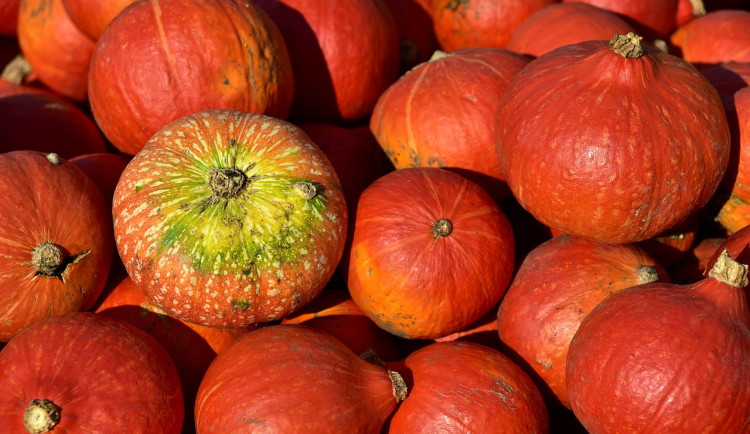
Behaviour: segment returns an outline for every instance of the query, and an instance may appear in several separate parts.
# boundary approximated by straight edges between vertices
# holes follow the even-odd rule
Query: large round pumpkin
[[[91,61],[89,88],[91,108],[96,121],[109,140],[122,152],[133,155],[162,127],[171,121],[199,111],[213,109],[231,109],[262,113],[281,118],[288,114],[293,96],[293,78],[288,55],[283,38],[271,20],[251,2],[236,0],[163,0],[136,2],[127,7],[108,25],[98,40]]]
[[[218,356],[210,366],[200,386],[195,409],[197,433],[224,432],[285,432],[377,433],[406,393],[401,375],[362,360],[340,341],[326,333],[301,325],[275,325],[256,330],[242,337]]]
[[[610,41],[589,41],[558,48],[532,61],[511,80],[500,102],[496,120],[496,145],[508,184],[521,205],[540,221],[559,231],[612,243],[634,242],[652,238],[694,214],[708,202],[718,187],[729,161],[730,137],[726,114],[716,90],[695,68],[683,60],[640,43],[641,38],[632,34],[614,36]]]
[[[354,302],[382,328],[400,337],[431,339],[442,337],[462,330],[477,320],[497,303],[507,288],[513,269],[514,251],[513,232],[507,219],[488,193],[476,184],[459,175],[440,168],[408,168],[389,173],[376,181],[362,193],[358,206],[349,267],[348,286]]]
[[[17,34],[21,51],[40,81],[48,87],[58,93],[74,100],[83,101],[87,100],[87,92],[89,63],[94,49],[94,41],[82,33],[72,22],[66,12],[61,0],[21,0]]]
[[[750,423],[750,311],[742,287],[747,285],[747,266],[734,261],[725,253],[722,259],[712,267],[707,278],[690,285],[680,286],[658,282],[633,287],[611,295],[594,308],[581,324],[570,344],[567,362],[567,386],[573,412],[590,433],[679,433],[692,432],[747,433]]]
[[[91,308],[106,283],[114,249],[111,218],[105,199],[96,185],[78,168],[56,155],[32,151],[15,151],[0,154],[0,235],[0,341],[7,341],[23,329],[48,317]]]
[[[510,80],[527,64],[530,58],[504,49],[485,48],[458,49],[450,53],[436,52],[429,61],[420,64],[389,87],[379,98],[370,121],[370,127],[378,142],[397,169],[411,167],[442,167],[458,172],[486,189],[497,199],[509,195],[499,161],[494,150],[494,136],[493,121],[500,98]]]
[[[331,277],[342,255],[347,227],[346,205],[336,173],[325,156],[302,130],[282,120],[263,115],[232,111],[215,110],[197,113],[177,120],[162,128],[131,161],[123,173],[115,191],[113,207],[116,242],[125,267],[136,285],[160,308],[178,319],[209,326],[236,327],[279,319],[314,298]]]
[[[47,319],[24,331],[11,341],[0,353],[0,422],[4,432],[14,433],[75,432],[113,432],[173,434],[181,433],[184,411],[181,389],[175,366],[167,353],[154,338],[127,323],[90,312],[78,312]]]
[[[598,303],[611,294],[629,287],[658,280],[669,281],[666,271],[642,250],[632,244],[614,245],[588,240],[563,234],[541,244],[525,257],[501,303],[497,314],[498,332],[501,340],[535,375],[543,392],[548,392],[548,399],[570,406],[566,385],[565,370],[569,343],[583,319]]]

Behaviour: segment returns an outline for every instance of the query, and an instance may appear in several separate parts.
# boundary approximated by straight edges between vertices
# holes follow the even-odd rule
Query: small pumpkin
[[[183,117],[162,128],[130,162],[118,182],[113,201],[114,228],[118,251],[131,279],[157,306],[178,319],[207,326],[236,328],[280,319],[317,297],[334,272],[343,252],[347,225],[346,203],[335,171],[323,153],[299,127],[270,116],[236,111],[210,110]]]
[[[349,266],[348,287],[353,300],[377,325],[393,334],[410,339],[435,339],[463,330],[481,317],[498,302],[507,289],[513,269],[514,254],[513,233],[508,220],[489,194],[476,184],[457,174],[438,168],[407,168],[392,172],[380,178],[363,192],[358,205]]]
[[[3,271],[0,281],[0,341],[7,341],[24,329],[46,318],[91,308],[106,283],[114,249],[110,211],[100,190],[79,168],[55,154],[46,154],[35,151],[14,151],[0,154],[0,215],[0,266]]]
[[[362,360],[340,341],[324,332],[302,325],[273,325],[250,332],[217,356],[208,369],[199,389],[195,409],[197,432],[204,433],[216,431],[239,432],[256,429],[273,432],[354,432],[377,433],[405,395],[403,380],[398,374]]]
[[[627,35],[616,35],[609,41],[588,41],[559,48],[534,59],[511,80],[499,103],[495,126],[497,151],[509,186],[519,203],[540,221],[558,231],[611,243],[638,242],[659,235],[700,210],[716,192],[727,168],[730,151],[729,125],[719,95],[702,74],[684,60],[640,43],[641,37],[631,33]]]

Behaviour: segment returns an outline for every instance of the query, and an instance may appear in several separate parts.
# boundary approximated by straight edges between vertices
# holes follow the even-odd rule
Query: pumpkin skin
[[[62,4],[62,0],[22,0],[18,18],[17,36],[21,51],[40,81],[55,92],[76,101],[85,101],[87,97],[88,74],[89,64],[94,48],[94,41],[89,38],[78,30],[68,16]]]
[[[0,354],[0,423],[7,432],[29,432],[24,426],[24,412],[32,399],[47,400],[59,407],[59,421],[51,432],[112,432],[117,429],[132,433],[180,433],[184,414],[181,389],[176,369],[168,354],[152,337],[127,323],[89,312],[78,312],[48,319],[27,329],[7,344]]]
[[[504,49],[475,48],[457,50],[450,53],[436,52],[430,61],[420,64],[389,87],[379,98],[370,121],[370,128],[378,142],[397,169],[412,167],[443,167],[457,172],[483,187],[498,200],[510,194],[495,150],[493,121],[500,98],[510,81],[531,59]]]
[[[743,88],[736,92],[724,102],[730,125],[733,152],[730,161],[727,172],[721,186],[723,196],[727,196],[726,202],[722,206],[716,218],[730,234],[739,231],[750,223],[750,210],[748,206],[750,202],[750,155],[750,88]]]
[[[71,20],[80,31],[94,41],[98,40],[107,24],[113,20],[117,14],[130,4],[135,0],[62,0],[62,4]]]
[[[114,249],[111,219],[104,197],[94,183],[75,166],[54,154],[47,155],[34,151],[15,151],[0,154],[0,200],[4,204],[0,209],[0,260],[2,267],[0,284],[0,341],[6,342],[23,329],[48,317],[91,308],[106,283]]]
[[[678,0],[561,0],[564,2],[580,2],[590,4],[616,13],[629,20],[632,24],[637,26],[638,32],[651,39],[666,37],[675,27],[678,14]]]
[[[106,145],[102,134],[95,123],[79,107],[57,94],[30,86],[7,83],[0,88],[0,129],[2,133],[0,140],[0,153],[18,150],[34,150],[48,153],[53,152],[64,158],[71,158],[82,154],[106,151]]]
[[[613,245],[562,234],[536,247],[523,261],[497,311],[498,333],[501,341],[518,357],[514,359],[537,379],[537,383],[548,398],[565,406],[570,407],[566,385],[565,370],[569,344],[584,317],[600,302],[611,294],[629,287],[658,280],[669,281],[669,277],[663,267],[641,249],[631,244]]]
[[[431,12],[434,28],[439,44],[443,51],[451,52],[461,48],[506,48],[515,30],[530,16],[535,12],[547,6],[558,2],[558,0],[526,0],[522,1],[508,0],[477,0],[467,1],[445,0],[433,0]]]
[[[387,362],[395,361],[401,359],[399,348],[394,337],[374,324],[357,306],[352,300],[347,290],[330,288],[325,290],[311,302],[296,312],[284,318],[280,323],[285,324],[301,324],[321,330],[335,337],[350,348],[354,353],[361,356],[369,350],[374,352],[380,360]]]
[[[358,206],[349,267],[348,287],[353,300],[377,325],[395,335],[411,339],[436,339],[462,330],[477,320],[495,305],[507,289],[513,269],[514,254],[513,233],[508,220],[490,196],[480,187],[457,174],[438,168],[407,168],[392,172],[380,178],[362,193]]]
[[[558,231],[611,243],[637,242],[659,235],[695,213],[707,203],[717,189],[729,162],[730,138],[726,115],[717,92],[699,72],[685,61],[650,47],[640,45],[638,36],[630,34],[613,38],[613,49],[604,41],[588,41],[559,48],[535,59],[512,79],[501,99],[496,119],[496,145],[508,184],[519,203],[540,221]],[[626,58],[614,51],[632,50],[635,57],[641,47],[641,57]]]
[[[528,375],[508,358],[498,351],[473,342],[454,341],[431,344],[405,357],[403,374],[410,389],[409,397],[398,407],[391,420],[388,433],[480,432],[485,433],[548,433],[550,429],[548,412],[541,394]]]
[[[284,36],[289,52],[296,85],[295,96],[290,119],[296,122],[322,122],[340,124],[347,124],[361,120],[369,116],[378,97],[397,77],[399,64],[399,34],[391,12],[382,0],[351,0],[334,3],[328,0],[255,0],[254,3],[267,12],[278,26]]]
[[[96,121],[106,136],[119,151],[131,155],[136,154],[151,137],[166,124],[183,116],[209,109],[229,109],[260,113],[280,118],[287,117],[293,97],[294,84],[287,51],[282,36],[271,20],[251,2],[236,0],[153,0],[134,3],[124,9],[106,28],[99,38],[91,60],[89,87],[91,108]]]
[[[527,18],[514,32],[506,48],[512,51],[537,57],[552,50],[569,44],[592,40],[608,40],[616,33],[625,34],[636,31],[630,24],[611,11],[586,3],[559,3],[547,6],[537,11]]]
[[[318,295],[333,273],[343,252],[347,222],[346,204],[335,172],[325,156],[298,127],[270,116],[225,110],[210,110],[178,119],[161,129],[131,161],[120,178],[113,201],[114,228],[118,250],[128,273],[138,287],[160,308],[170,315],[182,320],[208,326],[233,328],[280,319]]]
[[[126,322],[153,336],[167,352],[175,365],[183,393],[186,416],[183,429],[194,426],[193,409],[198,388],[204,374],[215,357],[237,339],[250,331],[250,328],[227,329],[207,327],[184,322],[166,315],[162,310],[152,304],[141,290],[126,276],[118,284],[102,295],[102,299],[95,311],[100,314]]]
[[[679,286],[658,282],[634,287],[615,293],[597,305],[581,324],[570,345],[567,363],[567,385],[573,412],[590,433],[682,433],[690,431],[715,432],[747,432],[750,421],[750,334],[750,312],[742,288],[733,285],[747,285],[747,267],[735,262],[736,271],[729,264],[720,269],[715,266],[709,277],[691,285]],[[718,278],[742,277],[744,282],[726,283]]]
[[[750,52],[747,48],[750,43],[750,11],[733,9],[714,11],[693,20],[675,30],[670,36],[669,41],[673,52],[700,68],[710,67],[723,62],[750,62]]]
[[[254,429],[276,432],[352,432],[377,433],[397,404],[391,376],[385,369],[362,360],[340,341],[324,332],[301,325],[275,325],[259,329],[245,335],[216,357],[201,383],[195,408],[197,431],[203,433],[218,431],[227,432],[241,432]]]

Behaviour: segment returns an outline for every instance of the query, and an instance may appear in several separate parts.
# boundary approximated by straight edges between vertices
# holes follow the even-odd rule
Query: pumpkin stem
[[[637,278],[640,284],[645,284],[655,282],[659,280],[658,272],[654,267],[650,266],[640,265],[637,270]]]
[[[32,264],[37,271],[38,274],[48,277],[52,277],[58,274],[57,272],[63,264],[64,260],[64,256],[62,251],[56,244],[49,242],[43,242],[32,251]]]
[[[436,50],[432,55],[430,59],[429,60],[430,62],[444,58],[449,56],[449,53],[447,53],[441,50]]]
[[[317,194],[317,188],[314,183],[306,181],[302,181],[298,182],[291,183],[291,187],[300,191],[306,200],[310,200],[314,198]]]
[[[19,54],[10,61],[3,69],[1,77],[11,83],[18,85],[24,82],[25,79],[32,73],[32,69],[30,65],[23,55]]]
[[[392,384],[393,391],[393,395],[397,402],[401,402],[407,398],[408,391],[407,386],[402,376],[398,372],[390,370],[386,370],[391,380]]]
[[[630,31],[627,35],[621,35],[616,33],[613,38],[609,42],[609,49],[625,58],[638,58],[642,56],[643,52],[643,48],[640,44],[642,37],[637,35]]]
[[[54,153],[50,153],[46,155],[46,159],[51,163],[55,165],[60,165],[63,161],[62,159],[58,154]]]
[[[51,401],[44,399],[33,399],[24,412],[24,425],[28,432],[35,434],[48,432],[54,428],[58,423],[60,419],[60,411],[62,410]]]
[[[708,276],[728,285],[739,288],[744,287],[748,285],[748,265],[742,264],[735,261],[729,256],[728,251],[724,249],[714,265],[709,271]]]
[[[691,3],[692,9],[692,13],[693,17],[699,17],[704,15],[707,13],[704,2],[701,0],[689,0],[690,5]]]
[[[432,228],[432,232],[434,235],[435,240],[439,237],[446,237],[452,233],[453,227],[452,222],[449,220],[444,218],[438,220],[433,224]]]
[[[213,168],[209,174],[209,186],[214,196],[218,199],[229,199],[234,198],[240,195],[246,186],[248,179],[246,174],[240,170],[232,167],[230,168]]]

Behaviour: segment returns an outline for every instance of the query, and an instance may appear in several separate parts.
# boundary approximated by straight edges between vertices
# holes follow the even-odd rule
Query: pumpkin
[[[0,424],[6,432],[21,433],[72,432],[80,431],[99,432],[125,431],[131,433],[180,433],[184,412],[181,389],[176,369],[170,357],[154,338],[127,323],[90,312],[78,312],[47,319],[27,329],[10,341],[0,354]]]
[[[445,0],[433,0],[431,11],[434,28],[439,44],[443,51],[449,52],[462,48],[506,48],[515,30],[530,16],[535,12],[547,6],[558,2],[558,0],[477,0],[467,1]]]
[[[94,42],[76,28],[65,11],[61,0],[22,0],[18,20],[17,36],[21,51],[34,72],[42,83],[57,93],[77,101],[85,101],[87,97],[88,74],[89,64],[94,48]]]
[[[438,50],[438,44],[433,27],[429,6],[425,4],[424,0],[384,0],[392,13],[398,31],[400,52],[399,75],[403,74],[415,66],[429,59],[434,51]]]
[[[103,136],[94,121],[90,118],[77,106],[60,95],[38,88],[26,85],[7,83],[0,88],[0,128],[2,135],[0,142],[0,152],[23,150],[33,150],[49,153],[53,152],[64,158],[71,158],[82,154],[106,152],[106,144]]]
[[[274,432],[353,432],[376,433],[406,394],[402,380],[398,374],[362,360],[340,341],[324,332],[301,325],[273,325],[250,332],[217,356],[208,369],[199,389],[195,409],[197,432],[204,433],[217,431],[238,432],[258,430]]]
[[[433,343],[414,352],[404,359],[402,371],[410,391],[408,397],[395,412],[389,424],[389,433],[479,432],[486,433],[548,433],[550,429],[548,412],[541,394],[529,376],[507,357],[498,351],[474,342],[454,341]]]
[[[136,154],[154,134],[168,123],[183,116],[210,109],[229,109],[263,113],[282,119],[288,114],[293,96],[293,78],[283,38],[271,20],[251,2],[236,0],[163,0],[135,2],[125,9],[108,25],[98,40],[91,61],[89,84],[91,109],[97,123],[107,137],[118,150],[129,155]]]
[[[392,334],[409,339],[434,339],[460,331],[475,322],[498,302],[507,289],[513,269],[514,253],[513,232],[507,219],[488,193],[476,184],[459,175],[440,168],[408,168],[394,171],[378,179],[363,192],[358,205],[349,266],[348,287],[353,300],[375,323]]]
[[[746,48],[750,42],[750,11],[732,9],[714,11],[690,21],[677,29],[670,35],[669,40],[673,52],[700,68],[707,68],[723,62],[750,62],[750,51]]]
[[[564,2],[580,2],[590,4],[594,6],[614,12],[626,19],[633,25],[637,27],[637,32],[642,34],[650,39],[661,38],[668,36],[675,27],[678,14],[678,0],[561,0]]]
[[[692,431],[746,433],[750,422],[750,311],[742,288],[747,285],[747,265],[741,264],[724,254],[722,259],[712,267],[707,278],[693,284],[682,286],[658,282],[633,287],[613,294],[596,306],[583,321],[571,342],[567,362],[567,386],[573,412],[590,433],[681,433]]]
[[[750,88],[743,88],[734,93],[731,97],[725,100],[725,106],[730,125],[733,151],[728,169],[722,184],[722,198],[727,197],[716,218],[729,233],[734,233],[750,224],[750,208],[748,204],[750,200],[750,143]]]
[[[265,115],[223,110],[210,110],[183,117],[162,128],[128,164],[116,188],[113,203],[114,227],[117,247],[129,275],[154,304],[175,318],[202,325],[233,328],[281,319],[317,296],[332,275],[343,252],[347,223],[346,205],[336,173],[325,156],[301,129],[282,120]]]
[[[392,14],[383,0],[352,0],[334,3],[324,0],[255,0],[254,3],[267,12],[281,30],[288,47],[296,84],[294,101],[290,118],[296,122],[322,122],[340,124],[357,122],[369,116],[378,97],[397,77],[399,65],[399,34]]]
[[[523,261],[497,311],[498,334],[506,349],[514,355],[514,359],[532,375],[549,400],[570,407],[566,385],[566,359],[570,342],[584,317],[600,302],[609,295],[629,287],[658,280],[669,281],[669,277],[663,267],[641,249],[631,244],[614,245],[562,234],[543,243],[530,252]]]
[[[115,189],[121,175],[128,163],[130,159],[124,155],[107,152],[98,152],[79,155],[70,159],[70,162],[74,164],[78,167],[88,176],[92,179],[102,192],[109,205],[110,210]]]
[[[436,52],[428,62],[420,64],[388,88],[379,98],[369,124],[376,139],[397,169],[412,167],[443,167],[455,171],[477,183],[498,199],[510,195],[495,151],[493,121],[500,97],[513,76],[527,64],[530,58],[503,49],[474,48],[457,50],[450,53]]]
[[[396,339],[390,334],[375,325],[357,306],[352,300],[347,290],[330,288],[325,290],[313,300],[298,311],[282,319],[281,324],[301,324],[327,332],[338,339],[348,347],[356,354],[361,356],[369,351],[373,352],[379,359],[387,362],[399,360],[401,356]]]
[[[106,283],[114,248],[110,213],[103,195],[92,181],[74,165],[54,154],[45,154],[34,151],[15,151],[0,154],[0,201],[4,204],[0,209],[0,263],[3,271],[0,277],[0,341],[6,342],[23,329],[48,317],[91,308]]]
[[[126,322],[149,334],[166,350],[175,365],[183,393],[186,416],[183,429],[194,426],[193,409],[198,388],[204,374],[215,357],[237,339],[250,331],[250,328],[227,329],[207,327],[181,321],[167,315],[160,309],[152,304],[141,290],[126,275],[117,285],[105,292],[95,312],[113,318]]]
[[[98,39],[106,26],[114,19],[117,14],[130,4],[135,0],[62,0],[62,4],[71,20],[80,31],[94,41]]]
[[[512,79],[500,100],[496,120],[496,146],[509,187],[521,205],[540,221],[558,231],[610,243],[622,243],[642,241],[658,235],[698,212],[715,193],[729,162],[730,140],[727,118],[717,92],[697,70],[681,59],[640,43],[640,37],[631,33],[614,37],[609,41],[588,41],[559,48],[536,58]]]
[[[559,3],[547,6],[535,12],[525,20],[514,32],[506,47],[508,50],[537,57],[556,48],[566,45],[591,40],[608,40],[616,33],[625,34],[636,31],[629,23],[613,12],[587,3]]]

